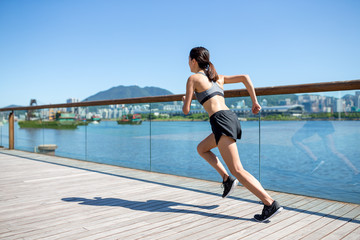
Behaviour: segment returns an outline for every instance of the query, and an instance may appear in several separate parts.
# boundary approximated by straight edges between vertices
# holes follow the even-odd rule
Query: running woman
[[[255,220],[261,222],[266,221],[283,209],[278,202],[271,198],[269,194],[264,189],[258,180],[245,170],[241,164],[236,143],[236,139],[241,139],[241,127],[237,115],[230,110],[225,103],[223,85],[231,83],[243,83],[248,91],[253,103],[252,107],[252,111],[255,115],[262,109],[258,102],[253,85],[248,75],[242,75],[228,76],[218,75],[213,64],[210,61],[210,53],[205,47],[195,47],[190,51],[189,62],[190,69],[193,74],[188,78],[186,88],[186,94],[183,98],[183,111],[186,115],[189,113],[192,99],[194,94],[199,102],[204,108],[209,115],[212,133],[197,145],[197,150],[200,156],[206,160],[219,173],[223,180],[224,191],[222,197],[224,198],[230,195],[239,182],[261,200],[264,205],[262,213],[254,216]],[[218,146],[220,153],[230,172],[235,178],[229,175],[223,165],[215,154],[210,150]]]

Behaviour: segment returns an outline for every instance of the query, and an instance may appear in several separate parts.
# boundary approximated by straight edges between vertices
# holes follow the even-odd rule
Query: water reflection
[[[320,169],[326,162],[326,160],[323,155],[317,154],[314,148],[320,147],[308,143],[307,140],[315,136],[317,136],[321,138],[325,152],[335,157],[335,159],[341,160],[352,172],[354,175],[358,175],[360,172],[348,158],[342,153],[337,149],[334,140],[334,136],[335,130],[332,121],[308,121],[293,135],[292,140],[293,145],[295,146],[307,155],[311,159],[313,160],[314,166],[311,173],[313,173]]]

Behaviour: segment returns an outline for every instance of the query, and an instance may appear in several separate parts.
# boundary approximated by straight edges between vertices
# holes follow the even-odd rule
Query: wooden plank
[[[133,224],[129,221],[129,217],[139,218],[139,214],[134,214],[129,211],[125,215],[123,210],[120,216],[118,209],[112,209],[110,212],[105,209],[96,216],[92,215],[88,215],[86,219],[82,219],[81,227],[89,231],[98,231],[101,233],[105,227],[110,226],[118,229],[122,223],[126,224],[125,228],[129,228]],[[70,231],[64,232],[63,236],[76,236],[80,237],[82,235],[75,235],[82,232],[78,232],[79,226],[74,228]],[[135,201],[134,203],[130,203],[120,207],[133,208],[137,208]],[[114,200],[108,200],[106,203],[110,208],[113,203],[115,208],[119,208],[116,205],[116,199],[114,205]],[[45,235],[41,236],[44,237],[48,235],[51,236],[56,228],[51,230],[52,231]],[[71,222],[75,221],[76,223],[80,219],[71,219]],[[137,203],[137,205],[142,204],[144,205],[144,203]],[[58,228],[62,226],[56,226]],[[152,214],[150,213],[145,213],[146,214]]]
[[[309,213],[302,213],[297,214],[296,217],[292,218],[290,224],[286,225],[285,221],[281,222],[282,228],[270,234],[266,235],[267,238],[272,239],[276,239],[287,238],[293,235],[294,232],[298,232],[300,229],[303,233],[304,232],[303,228],[309,224],[314,220],[311,218],[318,215],[307,214]],[[331,202],[327,202],[323,201],[321,202],[309,209],[312,212],[316,212],[323,211],[328,208],[331,204],[334,204]]]
[[[359,240],[360,238],[360,228],[359,224],[357,224],[357,228],[351,232],[347,235],[343,237],[343,240]]]
[[[351,234],[353,232],[358,229],[360,229],[360,227],[359,223],[350,222],[346,223],[338,228],[330,234],[323,238],[324,240],[335,239],[342,239],[347,236]],[[359,236],[358,234],[357,239],[360,239],[360,235]],[[355,239],[357,238],[352,238]]]
[[[358,215],[359,217],[360,211],[360,206],[355,206],[355,208],[350,212],[343,216],[344,217],[348,217],[352,220],[350,220],[336,229],[325,237],[323,238],[326,239],[335,239],[333,238],[341,239],[348,235],[357,229],[360,228],[360,222],[357,220],[355,220]],[[358,235],[358,239],[360,239],[360,235]]]
[[[102,232],[96,235],[96,237],[103,239],[106,237],[112,238],[116,237],[117,238],[124,239],[131,238],[133,239],[142,234],[140,233],[139,235],[139,227],[143,230],[147,228],[149,229],[151,228],[151,224],[150,224],[146,221],[138,221],[136,222],[130,226],[116,227],[115,226],[116,230],[115,232]],[[163,224],[162,224],[157,221],[156,220],[156,224],[166,225],[167,226],[172,224],[173,223],[183,224],[184,222],[185,221],[180,221],[180,218],[188,214],[183,214],[179,213],[177,217],[173,217],[169,216],[168,219],[163,219]],[[152,215],[160,215],[156,213]],[[116,234],[116,236],[113,235]]]
[[[203,210],[199,211],[193,208],[186,208],[182,210],[186,212],[175,219],[173,218],[169,221],[165,223],[160,223],[160,224],[149,222],[149,224],[140,229],[140,232],[137,228],[137,234],[130,236],[137,238],[145,238],[143,237],[155,238],[168,237],[170,234],[172,238],[177,237],[181,237],[185,230],[193,229],[204,226],[204,223],[210,223],[216,221],[220,221],[224,219],[229,220],[234,220],[238,219],[238,212],[241,211],[242,212],[245,208],[244,202],[230,205],[225,205],[220,203],[222,199],[218,199],[213,196],[213,202],[208,202],[212,199],[207,196],[204,200],[208,206],[220,204],[217,208],[208,210],[208,211]],[[182,232],[175,235],[172,234],[175,230]],[[122,235],[119,237],[129,237],[128,233],[127,235]]]
[[[227,218],[215,219],[212,221],[205,219],[199,222],[197,222],[197,226],[193,228],[193,227],[183,230],[178,234],[174,236],[178,238],[194,237],[207,236],[206,238],[210,237],[218,232],[223,229],[229,229],[233,227],[237,230],[239,230],[239,222],[247,223],[245,222],[253,223],[253,217],[255,214],[260,212],[261,204],[235,201],[229,201],[229,209],[226,210],[227,213],[232,214],[238,217],[237,219],[229,219]],[[280,202],[286,202],[286,196],[279,193],[269,193]],[[241,208],[236,207],[241,205]]]
[[[110,205],[110,204],[109,203],[109,205]]]
[[[144,222],[141,218],[147,219],[149,217],[144,215],[153,215],[151,211],[156,212],[156,209],[152,209],[150,212],[145,212],[143,215],[142,213],[140,218],[139,219],[139,214],[135,215],[132,213],[127,216],[128,215],[123,215],[122,214],[121,219],[117,219],[120,221],[114,222],[113,220],[109,221],[106,221],[105,224],[99,225],[98,224],[98,223],[92,227],[89,228],[87,224],[86,229],[92,230],[92,234],[97,234],[97,236],[102,236],[108,234],[107,230],[104,233],[104,226],[106,229],[108,225],[109,226],[111,227],[108,229],[116,228],[118,232],[131,230],[133,228],[140,225]],[[84,237],[83,235],[76,235],[77,238]],[[155,208],[161,209],[161,205]],[[126,224],[124,225],[121,224]]]
[[[343,204],[345,205],[341,208],[335,211],[332,215],[339,216],[337,219],[331,218],[325,218],[323,221],[326,223],[321,228],[314,231],[309,234],[305,237],[302,239],[309,239],[307,240],[315,239],[319,239],[324,237],[330,234],[339,227],[340,227],[347,223],[347,221],[345,220],[341,220],[341,218],[347,218],[352,216],[353,215],[352,210],[356,209],[356,205],[348,204]]]
[[[288,234],[286,237],[290,239],[298,239],[303,237],[309,234],[314,231],[319,229],[327,223],[323,220],[325,219],[327,215],[329,215],[340,208],[344,206],[344,203],[336,202],[337,203],[330,202],[331,204],[325,208],[321,210],[318,211],[318,214],[314,214],[309,216],[309,217],[304,219],[304,226]]]
[[[99,186],[95,184],[95,185],[92,186],[100,187]],[[107,203],[109,206],[111,202],[107,202]],[[67,212],[64,213],[65,215],[66,217]],[[59,213],[60,215],[60,217],[62,213]],[[34,221],[33,217],[32,220],[33,221]],[[147,189],[145,188],[144,188],[142,189]],[[156,190],[155,193],[157,193]],[[128,191],[127,193],[129,193]],[[57,212],[56,214],[58,214]],[[59,217],[59,216],[58,215],[58,217]]]
[[[249,208],[250,212],[244,211],[240,212],[244,214],[240,217],[249,216],[248,220],[241,224],[240,225],[238,221],[220,222],[218,220],[214,226],[209,227],[208,231],[196,233],[197,236],[202,236],[207,239],[222,239],[233,234],[241,232],[242,233],[249,231],[253,228],[256,228],[260,224],[252,220],[253,215],[260,212],[262,207],[260,204]],[[293,198],[289,198],[284,194],[282,199],[281,197],[277,198],[282,204],[289,205],[296,203],[300,201],[305,198],[302,196],[297,196]],[[240,234],[244,237],[246,235]],[[224,228],[227,231],[223,231]]]
[[[280,214],[274,219],[269,223],[256,223],[251,227],[243,231],[236,232],[228,237],[227,239],[240,237],[244,239],[260,239],[266,237],[270,234],[280,230],[281,229],[294,223],[303,217],[298,211],[293,211],[300,208],[300,211],[310,210],[318,205],[322,201],[315,199],[304,198],[306,199],[301,200],[290,205],[287,210]],[[289,210],[293,208],[295,210]]]

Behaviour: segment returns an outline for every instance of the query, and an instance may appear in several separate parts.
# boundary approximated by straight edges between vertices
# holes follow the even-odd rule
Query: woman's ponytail
[[[209,62],[206,68],[205,67],[205,72],[210,81],[216,82],[219,78],[215,68],[213,64],[209,61]]]
[[[218,75],[214,66],[210,61],[210,54],[208,50],[206,48],[202,47],[194,47],[190,52],[190,58],[196,60],[200,68],[204,70],[206,75],[209,79],[211,81],[215,82],[219,79]]]

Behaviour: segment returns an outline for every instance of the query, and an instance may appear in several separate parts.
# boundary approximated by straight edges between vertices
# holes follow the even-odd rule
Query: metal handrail
[[[354,90],[360,89],[360,79],[356,79],[358,80],[341,81],[318,83],[291,85],[268,87],[255,88],[257,96],[304,93],[323,92],[333,91]],[[174,95],[158,96],[118,99],[110,100],[88,101],[72,103],[50,104],[46,105],[28,106],[0,108],[0,112],[8,111],[27,110],[37,109],[56,108],[82,107],[107,105],[126,104],[149,103],[162,102],[181,101],[184,94],[178,94]],[[225,98],[240,97],[250,96],[249,95],[246,89],[239,89],[235,90],[225,90]]]

